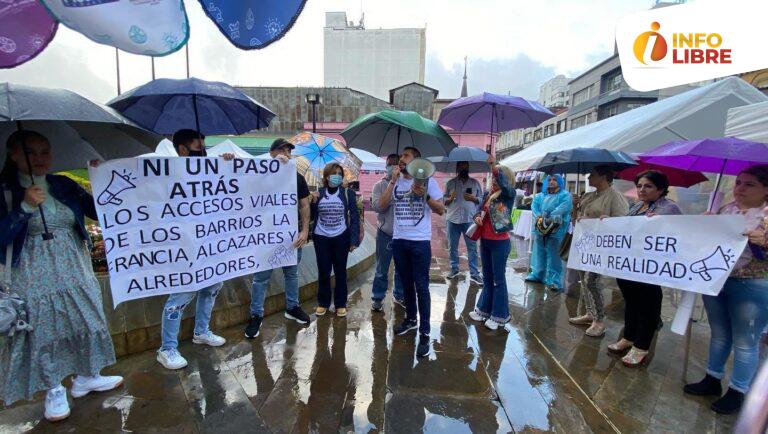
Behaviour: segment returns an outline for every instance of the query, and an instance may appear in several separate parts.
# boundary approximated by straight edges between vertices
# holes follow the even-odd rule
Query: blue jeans
[[[406,309],[406,319],[416,321],[418,316],[420,333],[429,334],[430,330],[430,314],[431,302],[429,290],[429,273],[431,257],[431,250],[430,241],[418,241],[395,239],[392,243],[395,266],[403,286]]]
[[[460,240],[463,236],[467,250],[469,267],[471,276],[479,276],[478,264],[477,242],[469,238],[466,233],[472,223],[466,223],[456,224],[458,223],[447,222],[449,248],[449,252],[451,271],[459,271],[459,265],[458,248]]]
[[[264,317],[264,304],[265,296],[272,273],[273,269],[269,269],[255,273],[252,282],[250,311],[251,315],[255,315],[260,317]],[[301,260],[302,252],[301,248],[297,250],[297,265],[288,266],[282,267],[284,278],[285,302],[286,310],[293,309],[299,305],[298,266]]]
[[[543,237],[534,230],[533,236],[533,249],[531,257],[531,272],[526,279],[544,283],[547,286],[561,287],[563,275],[563,262],[559,254],[560,246],[565,235],[560,236],[550,235]]]
[[[376,272],[372,286],[372,299],[380,301],[385,297],[388,286],[388,277],[390,265],[392,261],[392,236],[379,229],[376,236]],[[403,287],[396,267],[395,267],[393,287],[393,295],[395,299],[403,300],[404,296],[403,291]]]
[[[482,262],[483,288],[476,305],[476,312],[484,317],[488,317],[499,324],[506,324],[510,319],[506,278],[506,264],[511,248],[511,240],[491,240],[481,239],[480,247]]]
[[[707,373],[717,378],[723,378],[725,365],[732,349],[734,353],[733,370],[730,381],[730,387],[743,393],[747,392],[758,367],[759,361],[759,345],[762,334],[768,322],[768,279],[745,279],[729,278],[718,296],[703,296],[704,305],[708,316],[711,332]]]
[[[178,348],[178,335],[184,309],[192,300],[197,294],[194,334],[206,334],[209,330],[209,324],[213,307],[217,296],[223,285],[221,282],[197,291],[177,293],[169,295],[163,310],[163,314],[161,322],[161,340],[162,338],[161,350],[168,350]]]

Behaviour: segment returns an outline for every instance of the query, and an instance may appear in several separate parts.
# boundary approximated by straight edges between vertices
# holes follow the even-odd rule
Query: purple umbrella
[[[763,143],[748,141],[732,137],[712,138],[671,142],[660,146],[638,156],[642,162],[685,170],[714,173],[718,174],[715,192],[718,191],[722,175],[736,175],[746,168],[755,165],[768,164],[768,145]],[[714,203],[714,199],[710,205],[710,211]]]
[[[485,92],[480,94],[457,99],[443,109],[439,117],[438,123],[458,131],[481,131],[493,133],[521,128],[533,127],[554,116],[552,112],[535,101],[530,101],[520,97],[500,95]]]
[[[32,0],[6,0],[0,2],[0,46],[0,68],[12,68],[30,60],[42,51],[54,37],[58,24],[39,1]]]
[[[748,141],[732,137],[725,137],[670,142],[639,155],[640,160],[647,163],[687,170],[732,175],[737,175],[744,169],[751,166],[763,164],[768,164],[768,145],[763,143]]]

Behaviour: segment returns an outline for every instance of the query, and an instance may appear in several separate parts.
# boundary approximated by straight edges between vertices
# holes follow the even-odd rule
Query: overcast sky
[[[469,94],[487,91],[512,94],[536,99],[539,85],[556,74],[575,76],[613,53],[615,23],[624,15],[648,9],[652,0],[361,0],[310,0],[295,25],[283,39],[262,50],[243,51],[232,46],[203,12],[199,2],[187,0],[186,5],[191,27],[190,50],[191,74],[199,78],[222,81],[235,85],[262,86],[323,85],[323,29],[326,11],[346,11],[349,19],[358,22],[362,4],[367,28],[427,27],[426,85],[437,88],[442,98],[457,97],[460,90],[464,55],[469,57]],[[11,70],[0,70],[0,82],[9,81],[37,85],[68,88],[103,103],[117,95],[114,49],[98,44],[61,25],[55,39],[43,53],[26,64]],[[121,83],[124,91],[151,80],[150,58],[121,53]],[[181,78],[185,76],[184,49],[176,53],[156,60],[156,77]]]

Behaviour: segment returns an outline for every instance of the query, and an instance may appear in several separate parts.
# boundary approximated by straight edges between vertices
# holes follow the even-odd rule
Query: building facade
[[[425,72],[426,28],[376,29],[365,29],[362,18],[359,24],[348,22],[345,12],[326,12],[326,21],[324,31],[324,85],[330,87],[349,87],[383,100],[388,99],[388,90],[413,82],[423,84]]]
[[[569,93],[568,82],[571,80],[563,75],[559,75],[549,80],[540,86],[538,102],[548,108],[565,107],[569,105]]]

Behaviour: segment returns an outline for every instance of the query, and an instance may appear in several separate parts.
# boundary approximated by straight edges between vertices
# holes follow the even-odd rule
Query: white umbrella
[[[219,156],[223,154],[228,153],[234,154],[236,158],[253,158],[253,155],[242,149],[229,139],[225,139],[225,140],[218,144],[208,149],[207,152],[209,156]]]

